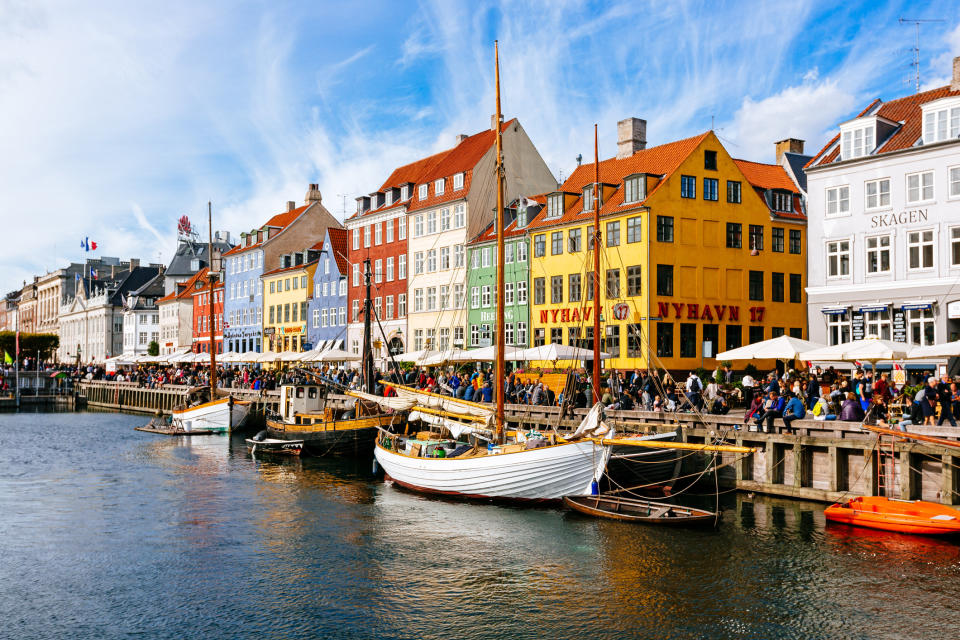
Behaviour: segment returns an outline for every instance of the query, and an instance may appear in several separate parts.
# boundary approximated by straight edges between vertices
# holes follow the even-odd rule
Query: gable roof
[[[761,163],[738,159],[734,159],[734,162],[746,179],[761,197],[773,216],[790,219],[801,220],[806,219],[798,187],[789,176],[784,168],[780,165]],[[792,210],[787,212],[773,209],[766,193],[769,190],[776,190],[789,191],[792,195],[791,200]]]
[[[205,279],[208,271],[208,267],[202,267],[200,270],[183,283],[177,283],[174,291],[159,299],[157,303],[166,302],[178,299],[185,299],[190,296],[197,282]]]
[[[331,250],[336,261],[338,270],[341,276],[345,276],[350,271],[350,264],[348,259],[349,251],[349,231],[341,228],[328,228],[328,234],[330,241]]]
[[[264,231],[269,227],[278,228],[281,232],[298,217],[302,213],[311,206],[311,203],[274,215],[263,225],[253,231]],[[223,256],[235,255],[260,246],[268,239],[265,237],[261,240],[245,246],[242,242],[223,254]]]
[[[196,271],[190,267],[193,259],[198,259],[201,267],[210,265],[207,254],[208,243],[190,240],[179,239],[176,252],[165,272],[166,276],[175,276],[192,275]],[[235,246],[223,240],[214,240],[213,245],[214,252],[218,251],[222,254],[231,250]]]
[[[525,234],[531,226],[531,223],[538,218],[545,209],[546,197],[541,195],[528,198],[540,205],[532,217],[528,219],[527,224],[522,227],[517,227],[517,218],[515,217],[509,222],[504,230],[504,238],[506,239],[521,236]],[[496,240],[496,230],[494,225],[495,221],[491,221],[478,236],[467,244],[480,244]]]
[[[900,124],[886,140],[878,141],[879,146],[872,156],[913,147],[922,137],[922,107],[925,103],[947,97],[960,96],[960,90],[954,92],[949,85],[907,96],[884,103],[878,98],[874,100],[862,111],[858,114],[857,118],[869,115],[875,115]],[[807,167],[825,166],[837,161],[840,151],[840,134],[838,133],[807,163]]]

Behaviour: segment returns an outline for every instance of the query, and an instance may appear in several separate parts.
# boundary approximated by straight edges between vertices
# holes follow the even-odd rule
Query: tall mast
[[[366,393],[373,393],[374,385],[374,373],[372,352],[371,331],[371,316],[372,312],[371,295],[371,282],[370,261],[369,257],[364,260],[365,295],[364,310],[363,343],[362,370],[363,368],[363,381]]]
[[[212,229],[212,203],[208,200],[208,255],[209,309],[210,353],[210,400],[215,399],[217,387],[216,356],[216,350],[214,324],[215,319],[214,308],[214,284],[215,280],[213,260]]]
[[[601,242],[600,219],[600,192],[597,124],[595,124],[595,178],[593,186],[594,221],[594,256],[593,309],[594,325],[593,348],[593,398],[594,404],[600,401],[600,347],[601,343],[600,326],[600,275],[600,252]]]
[[[495,221],[497,238],[496,303],[497,312],[495,326],[495,375],[494,379],[496,402],[496,433],[498,442],[502,440],[505,429],[504,404],[505,365],[505,340],[503,323],[504,315],[504,187],[504,174],[502,150],[500,88],[498,42],[495,40],[495,74],[496,96],[495,126],[496,134],[496,153],[497,202]]]

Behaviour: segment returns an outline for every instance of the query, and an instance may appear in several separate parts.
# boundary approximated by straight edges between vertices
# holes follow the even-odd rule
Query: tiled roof
[[[641,202],[625,205],[622,184],[625,177],[635,174],[643,173],[664,176],[656,186],[647,193],[647,198],[651,197],[665,182],[667,178],[711,132],[705,132],[700,135],[639,151],[625,158],[611,158],[599,162],[599,178],[601,183],[617,185],[616,191],[602,205],[600,215],[606,215],[620,210],[641,206]],[[594,163],[580,165],[562,185],[558,191],[578,194],[577,201],[559,217],[547,218],[540,216],[527,227],[536,228],[561,224],[591,215],[592,211],[583,212],[582,207],[582,189],[593,183],[595,174]]]
[[[318,260],[312,260],[312,261],[299,264],[300,265],[293,265],[289,267],[284,267],[276,269],[263,273],[261,277],[271,276],[286,272],[303,269],[318,262]]]
[[[792,198],[792,211],[780,211],[771,209],[771,213],[775,216],[788,219],[805,220],[806,216],[801,205],[801,200],[797,185],[793,181],[782,166],[736,159],[734,162],[748,181],[763,199],[763,192],[769,189],[787,190],[794,194]]]
[[[922,137],[922,104],[947,97],[960,96],[960,91],[952,91],[949,85],[939,88],[899,98],[886,103],[876,99],[856,117],[862,117],[867,114],[880,116],[888,120],[902,124],[874,153],[874,155],[910,148]],[[840,153],[839,142],[840,137],[837,133],[810,162],[807,166],[824,166],[836,161]]]
[[[287,226],[291,223],[305,210],[311,205],[309,203],[293,209],[273,216],[262,226],[257,229],[264,229],[268,227],[278,228],[282,231]],[[259,246],[263,244],[265,239],[258,242],[254,242],[248,246],[241,243],[229,251],[225,252],[224,256],[234,255]]]
[[[350,265],[348,260],[349,250],[349,237],[350,233],[347,229],[333,228],[328,228],[328,232],[330,239],[331,248],[339,271],[341,275],[346,275],[350,270]]]
[[[374,214],[382,213],[404,204],[408,204],[408,212],[428,208],[465,197],[469,192],[472,179],[472,170],[483,156],[495,142],[495,133],[491,128],[468,137],[454,147],[396,169],[380,187],[381,191],[407,183],[414,183],[410,198],[369,210],[361,214],[354,213],[349,219],[354,219]],[[464,172],[464,186],[454,191],[452,182],[453,174]],[[429,197],[420,201],[417,196],[419,184],[429,184]],[[437,196],[434,190],[434,182],[441,178],[445,179],[444,194]],[[504,131],[517,122],[515,118],[501,124],[501,131]]]
[[[532,222],[540,217],[546,207],[541,207],[532,218],[527,221],[527,225],[518,228],[516,219],[512,220],[504,230],[504,237],[505,239],[524,235],[530,227]],[[496,230],[493,222],[490,222],[486,228],[472,241],[467,244],[478,244],[496,240]],[[545,205],[546,200],[545,196],[537,196],[529,198],[541,205]]]
[[[208,269],[204,267],[185,282],[176,284],[174,291],[159,299],[158,302],[164,302],[171,301],[175,299],[183,299],[190,295],[197,281],[205,280]]]

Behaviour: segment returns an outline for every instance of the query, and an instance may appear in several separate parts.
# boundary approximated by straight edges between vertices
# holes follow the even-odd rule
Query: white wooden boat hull
[[[246,419],[251,407],[249,402],[235,400],[232,409],[232,420],[230,414],[229,399],[224,398],[182,410],[173,410],[172,419],[182,424],[185,430],[209,430],[221,433],[229,433],[231,428],[236,429],[240,427]]]
[[[389,479],[406,488],[424,492],[465,497],[536,501],[559,500],[566,495],[590,494],[592,482],[602,477],[610,452],[610,448],[590,441],[581,441],[525,451],[471,458],[419,458],[402,455],[382,447],[378,441],[375,451],[375,458]]]

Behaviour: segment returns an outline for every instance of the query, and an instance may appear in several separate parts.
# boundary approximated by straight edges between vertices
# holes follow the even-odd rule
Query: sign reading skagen
[[[893,227],[901,225],[928,221],[928,209],[917,209],[913,210],[886,214],[878,214],[871,217],[871,228]]]

